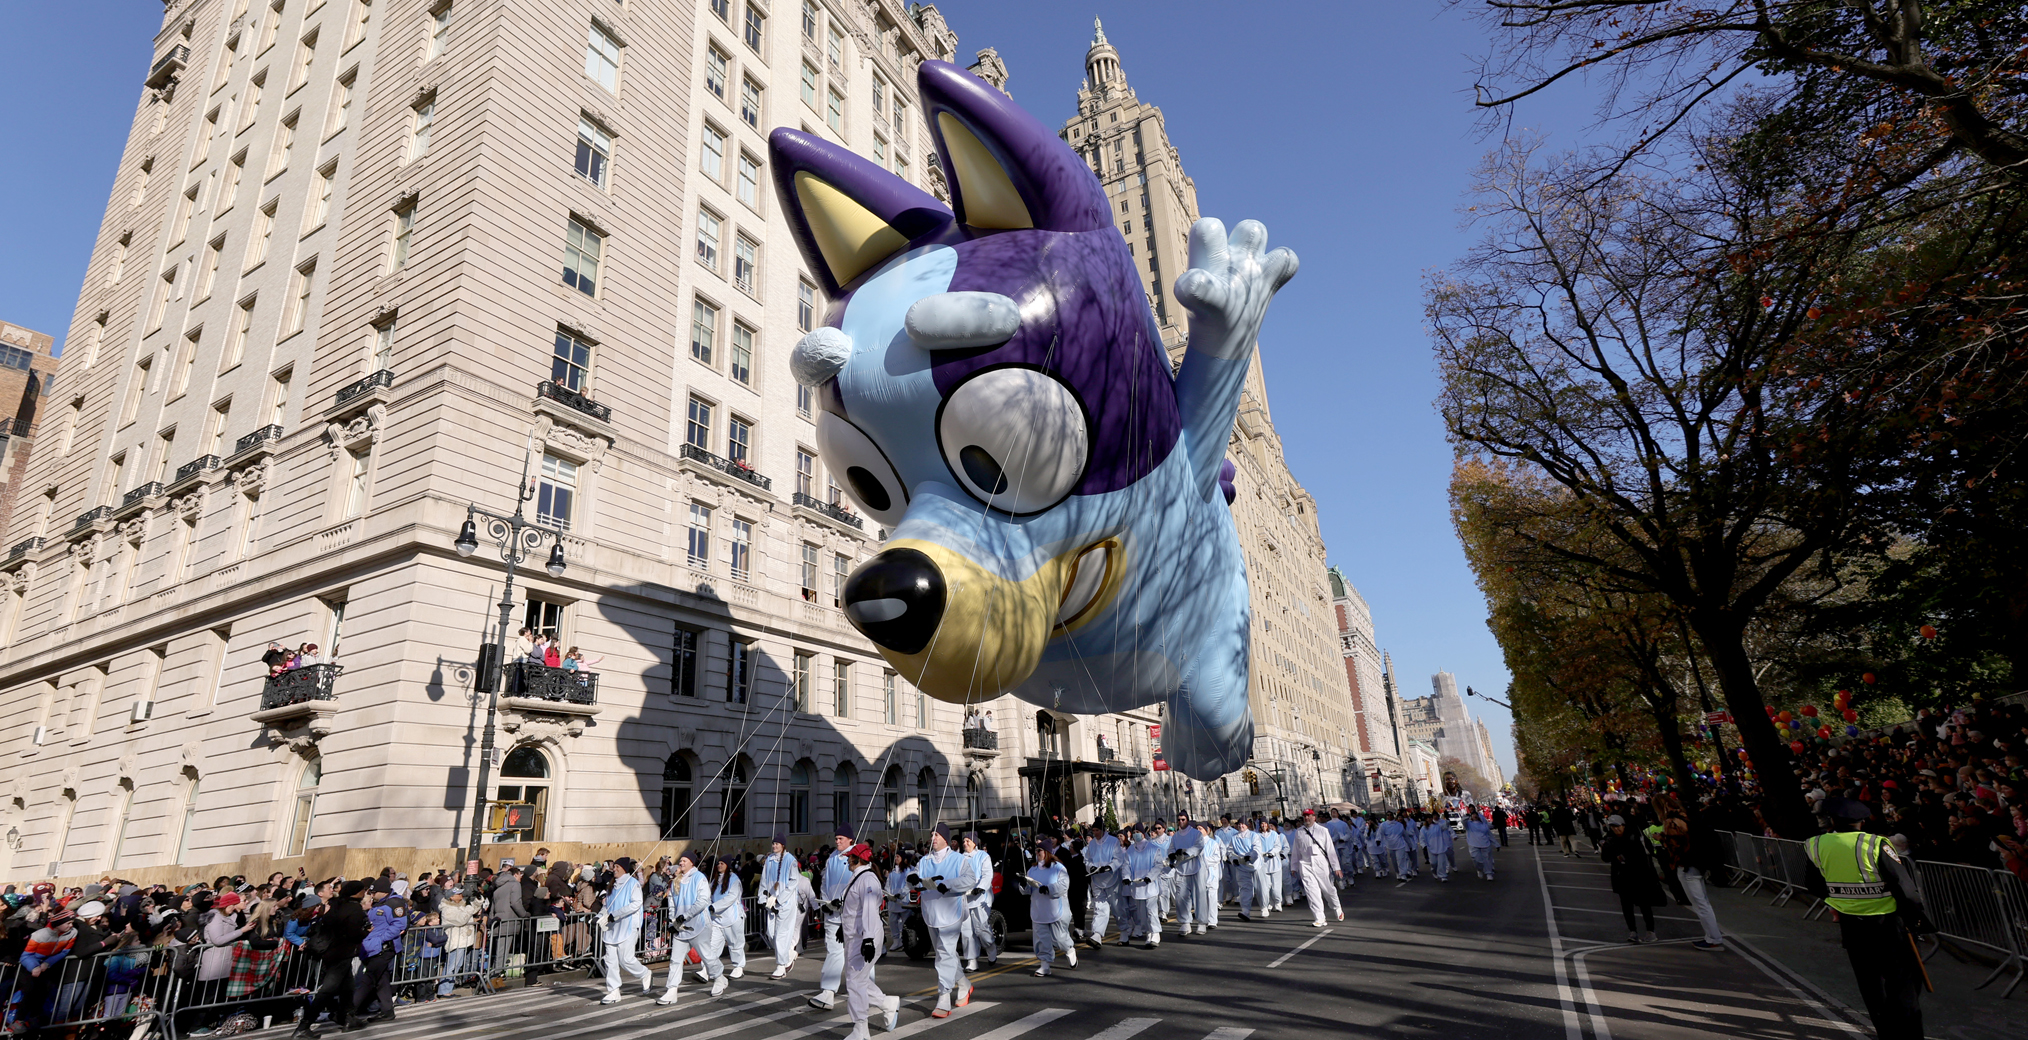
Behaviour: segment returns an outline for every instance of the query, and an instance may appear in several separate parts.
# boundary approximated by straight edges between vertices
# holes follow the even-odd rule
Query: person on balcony
[[[583,670],[588,671],[603,661],[603,655],[586,655],[578,646],[572,646],[564,656],[560,666],[568,670]]]

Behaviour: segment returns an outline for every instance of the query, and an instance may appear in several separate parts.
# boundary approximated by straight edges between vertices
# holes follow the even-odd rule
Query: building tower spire
[[[1101,20],[1094,18],[1094,38],[1086,55],[1087,89],[1095,93],[1100,93],[1115,86],[1124,86],[1124,78],[1120,69],[1118,53],[1106,39]]]

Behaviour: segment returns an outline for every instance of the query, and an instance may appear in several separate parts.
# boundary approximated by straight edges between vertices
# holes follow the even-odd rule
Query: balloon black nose
[[[927,555],[915,549],[895,548],[879,553],[849,575],[843,590],[844,614],[859,631],[879,646],[905,655],[923,651],[935,633],[946,606],[946,585],[939,569]]]

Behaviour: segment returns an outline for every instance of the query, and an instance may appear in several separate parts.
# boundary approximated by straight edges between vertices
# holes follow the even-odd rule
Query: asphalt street
[[[935,1034],[935,1040],[1120,1040],[1140,1035],[1173,1040],[1250,1040],[1363,1036],[1577,1040],[1715,1038],[1790,1040],[1871,1037],[1869,1027],[1780,965],[1734,941],[1722,952],[1698,951],[1687,944],[1699,934],[1687,909],[1660,907],[1656,944],[1630,945],[1602,862],[1515,843],[1501,852],[1496,882],[1476,877],[1460,841],[1461,868],[1444,884],[1426,872],[1404,885],[1362,877],[1346,901],[1347,919],[1316,930],[1301,905],[1264,921],[1240,922],[1228,911],[1211,935],[1180,940],[1173,931],[1155,951],[1109,945],[1102,953],[1081,952],[1079,967],[1036,979],[1032,957],[1013,951],[975,976],[974,1001],[948,1019],[929,1018],[935,982],[929,962],[883,961],[878,981],[906,1001],[897,1032],[873,1036]],[[819,959],[806,955],[782,983],[767,980],[772,961],[762,958],[719,999],[691,978],[674,1008],[660,1008],[634,990],[621,1005],[600,1006],[601,984],[575,972],[546,986],[402,1009],[397,1019],[350,1035],[366,1040],[716,1040],[834,1040],[850,1030],[842,1003],[831,1013],[808,1008]]]

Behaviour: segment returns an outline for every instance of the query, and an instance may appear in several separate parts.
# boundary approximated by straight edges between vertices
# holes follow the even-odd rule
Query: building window
[[[590,392],[593,343],[564,330],[558,330],[555,336],[551,378],[554,383],[578,392]]]
[[[250,269],[264,263],[267,256],[279,202],[278,198],[258,210],[255,216],[252,238],[245,267]]]
[[[730,8],[730,0],[710,0],[710,6],[713,13],[723,22],[729,22]]]
[[[617,40],[595,23],[589,28],[585,64],[585,74],[609,92],[617,94],[617,83],[621,54],[621,48]]]
[[[225,178],[216,203],[216,212],[221,214],[230,210],[236,201],[237,191],[243,177],[246,154],[243,150],[233,156],[225,171]],[[117,280],[117,274],[113,277]]]
[[[888,725],[899,725],[898,675],[890,670],[883,674],[883,721]]]
[[[542,460],[537,492],[538,521],[560,530],[569,530],[574,512],[574,501],[577,493],[578,467],[576,462],[545,453]]]
[[[189,853],[201,790],[201,779],[194,769],[186,766],[183,772],[186,783],[179,824],[176,830],[177,838],[174,863],[182,865]]]
[[[751,127],[759,129],[761,124],[763,88],[752,79],[743,77],[740,98],[740,118]]]
[[[564,610],[563,604],[547,600],[531,595],[525,603],[524,625],[536,633],[554,640],[560,639]]]
[[[748,703],[749,687],[749,671],[753,650],[752,643],[734,638],[729,644],[728,677],[726,699],[728,703],[743,704]],[[735,521],[735,527],[745,522]]]
[[[176,368],[171,381],[170,399],[174,400],[187,392],[197,356],[202,327],[191,331],[184,339]]]
[[[294,65],[294,70],[289,89],[293,91],[307,83],[314,63],[317,37],[314,31],[300,42]]]
[[[372,12],[372,0],[354,0],[343,46],[348,49],[364,38]]]
[[[850,762],[840,762],[834,771],[832,790],[832,812],[834,825],[859,822],[853,818],[855,798],[854,791],[856,784],[856,770]]]
[[[269,164],[264,176],[264,180],[270,180],[287,169],[293,146],[297,121],[297,117],[292,115],[279,124],[273,144]]]
[[[447,49],[453,17],[453,3],[445,3],[432,13],[432,23],[425,61],[433,60],[445,53]]]
[[[757,52],[763,49],[765,17],[758,8],[751,4],[747,4],[744,18],[743,37],[745,44]]]
[[[563,278],[564,284],[575,288],[587,295],[595,295],[602,249],[602,236],[573,217],[567,223],[567,236]]]
[[[937,803],[937,788],[934,772],[925,766],[919,773],[917,779],[917,797],[920,817],[917,825],[926,828],[934,828],[939,821],[940,807]]]
[[[339,78],[336,82],[331,96],[326,125],[322,136],[327,139],[341,130],[347,125],[356,79],[356,70],[347,73]]]
[[[793,656],[793,662],[791,675],[796,711],[811,713],[813,709],[811,699],[813,695],[812,678],[812,654],[797,651]]]
[[[344,512],[341,519],[349,519],[361,515],[366,507],[371,457],[370,448],[356,451],[348,451],[349,473],[346,483]]]
[[[815,297],[816,293],[815,288],[810,282],[798,280],[796,311],[798,329],[806,333],[812,331],[814,327]]]
[[[834,24],[829,28],[827,47],[827,57],[833,70],[842,70],[844,61],[843,49],[844,45],[844,33]]]
[[[581,116],[579,125],[574,164],[577,173],[601,189],[606,186],[607,168],[611,161],[612,141],[610,134],[590,120]]]
[[[808,40],[815,41],[818,33],[818,11],[815,0],[803,0],[801,16],[801,28],[803,36]]]
[[[241,102],[241,117],[239,130],[243,132],[254,124],[264,92],[266,70],[262,70],[250,77]]]
[[[283,423],[289,402],[293,369],[285,369],[273,375],[270,393],[271,404],[269,411],[268,425],[278,425]]]
[[[697,632],[679,627],[674,629],[674,637],[672,651],[671,696],[695,697],[697,693],[696,680],[696,656]]]
[[[708,46],[706,58],[706,87],[711,94],[721,99],[725,99],[729,64],[729,58],[715,46]]]
[[[710,123],[705,123],[702,130],[699,169],[701,173],[715,183],[722,183],[724,165],[725,135]]]
[[[802,599],[809,602],[815,602],[817,595],[819,548],[813,544],[805,543],[801,547],[800,574]]]
[[[797,408],[800,415],[808,420],[812,415],[814,400],[813,388],[799,383],[797,387]]]
[[[711,446],[711,431],[714,409],[712,403],[693,396],[689,399],[685,432],[685,443],[708,452]]]
[[[720,834],[726,836],[743,836],[747,833],[746,806],[747,785],[750,779],[749,769],[746,760],[742,757],[733,761],[721,798]]]
[[[287,318],[284,324],[284,336],[293,335],[304,330],[310,310],[310,302],[316,265],[313,261],[297,269],[295,273],[295,290],[292,295]]]
[[[743,235],[735,236],[734,264],[734,282],[741,291],[751,294],[757,293],[758,245]]]
[[[801,65],[800,84],[800,95],[804,104],[814,110],[817,106],[818,100],[818,70],[806,61]]]
[[[736,185],[736,196],[741,203],[751,208],[759,209],[759,197],[758,185],[761,169],[760,162],[742,151],[738,161]]]
[[[914,696],[915,706],[915,725],[917,729],[925,730],[929,728],[929,700],[927,694],[917,690]]]
[[[749,421],[738,416],[731,416],[728,423],[728,438],[726,455],[729,461],[737,463],[746,463],[750,461],[752,426]]]
[[[815,457],[811,452],[798,448],[796,455],[796,492],[805,496],[814,496]]]
[[[172,225],[174,229],[171,236],[171,247],[180,244],[186,239],[192,216],[196,206],[196,199],[200,189],[200,185],[192,185],[178,200]]]
[[[693,318],[690,350],[692,357],[707,365],[713,364],[718,311],[716,307],[700,299],[693,302]]]
[[[216,277],[220,264],[221,255],[225,242],[225,236],[221,235],[209,243],[206,248],[203,270],[196,299],[199,303],[209,298],[215,285]]]
[[[850,558],[842,553],[833,555],[833,582],[834,608],[843,609],[843,591],[850,574]]]
[[[162,327],[168,304],[173,294],[178,267],[171,266],[162,276],[157,285],[155,297],[151,305],[148,328],[151,332]]]
[[[710,529],[712,508],[693,501],[689,506],[688,549],[688,563],[692,568],[707,569],[709,564]]]
[[[682,752],[675,752],[666,760],[662,780],[660,816],[660,837],[664,840],[690,837],[689,813],[691,802],[693,775],[691,767]]]
[[[753,343],[754,335],[753,331],[742,323],[737,322],[733,323],[729,371],[730,376],[742,385],[751,385],[752,377]]]
[[[299,856],[304,854],[311,834],[317,794],[321,781],[321,759],[313,759],[304,766],[300,775],[295,801],[293,817],[284,856]]]
[[[851,698],[851,661],[838,657],[834,662],[834,715],[839,718],[850,718]]]
[[[721,219],[709,211],[700,209],[698,216],[698,229],[696,251],[697,261],[716,272],[717,271],[722,223]]]
[[[731,534],[729,542],[731,576],[736,580],[746,582],[751,580],[752,538],[752,523],[735,517],[731,522]],[[744,679],[742,679],[742,692],[741,703],[744,703]],[[748,644],[736,643],[735,647],[744,647]],[[740,650],[740,654],[744,655],[748,651]],[[744,662],[743,656],[739,659]]]
[[[412,108],[411,128],[407,160],[413,162],[424,157],[428,152],[436,102],[433,96]]]
[[[900,821],[900,813],[902,794],[902,771],[900,765],[893,765],[888,768],[883,779],[882,801],[884,828],[890,830],[898,829]]]
[[[807,760],[800,760],[791,767],[789,776],[790,788],[787,816],[790,833],[801,834],[810,833],[811,767]]]
[[[223,457],[230,413],[231,401],[229,397],[214,404],[209,419],[209,429],[206,435],[206,454],[219,455]]]
[[[228,370],[238,365],[243,358],[250,333],[252,319],[256,298],[250,296],[239,304],[233,317],[234,325],[225,350],[222,355],[221,371]]]
[[[827,91],[826,122],[835,133],[843,136],[843,97],[834,89]]]
[[[304,235],[325,224],[328,219],[335,188],[336,165],[333,164],[317,172],[312,193],[312,204],[307,208]]]
[[[411,202],[394,211],[394,226],[390,246],[388,265],[388,273],[398,272],[404,267],[409,254],[419,204]]]

